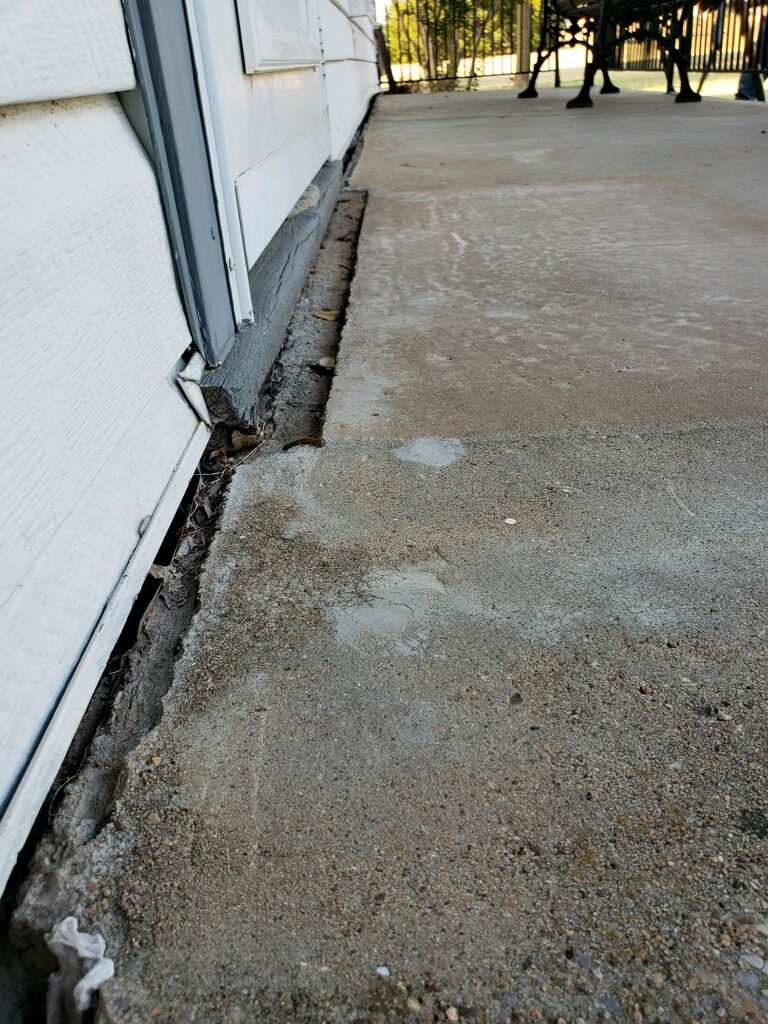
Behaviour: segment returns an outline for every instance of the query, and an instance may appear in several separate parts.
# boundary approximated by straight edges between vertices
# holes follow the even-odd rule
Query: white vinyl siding
[[[129,90],[134,86],[134,72],[120,0],[0,0],[0,105],[100,94]]]

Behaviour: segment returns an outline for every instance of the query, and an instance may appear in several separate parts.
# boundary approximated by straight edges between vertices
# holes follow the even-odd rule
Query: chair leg
[[[590,93],[594,80],[597,68],[596,63],[593,61],[587,65],[583,84],[578,94],[566,104],[566,109],[592,108],[593,104]]]
[[[610,78],[607,68],[604,65],[601,69],[603,80],[603,85],[600,91],[603,94],[620,94],[620,88],[614,84]]]

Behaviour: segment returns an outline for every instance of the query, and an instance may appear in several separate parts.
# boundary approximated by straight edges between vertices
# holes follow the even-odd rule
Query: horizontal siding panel
[[[320,23],[322,31],[323,53],[325,61],[343,60],[353,56],[355,52],[355,31],[352,23],[346,14],[333,0],[319,0],[318,8]]]
[[[0,122],[4,158],[0,170],[4,238],[0,254],[0,354],[5,369],[0,384],[0,401],[8,426],[0,477],[4,498],[0,512],[0,560],[3,564],[0,607],[23,581],[86,490],[191,341],[180,303],[155,178],[142,148],[115,98],[102,97],[10,108]]]
[[[240,215],[249,268],[254,264],[328,156],[328,132],[326,118],[321,118],[313,125],[289,141],[260,164],[238,177],[236,187]]]
[[[200,422],[173,382],[163,381],[149,393],[144,411],[117,442],[97,476],[72,505],[62,525],[0,612],[0,647],[3,651],[3,686],[0,691],[0,806],[7,800],[129,560],[139,542],[141,521],[152,516],[171,476]],[[64,472],[80,457],[75,451],[60,471]]]
[[[0,402],[8,425],[0,478],[4,499],[0,513],[0,644],[5,654],[0,699],[0,803],[8,797],[130,557],[139,542],[141,523],[152,514],[199,421],[171,380],[190,338],[179,300],[154,173],[116,98],[103,96],[8,107],[0,121],[4,159],[0,167],[4,243],[0,251],[0,354],[5,370],[0,383]]]
[[[370,40],[373,45],[374,52],[375,52],[376,46],[374,32],[374,22],[370,16],[365,15],[353,18],[353,22],[364,35]]]
[[[374,0],[329,0],[333,3],[348,16],[363,16],[370,17],[374,16],[375,10],[375,5]]]
[[[330,114],[332,159],[341,159],[349,146],[356,131],[367,110],[370,99],[379,89],[378,73],[375,63],[360,61],[347,61],[327,64],[326,70],[328,102]]]
[[[134,72],[120,0],[0,0],[0,105],[16,104],[129,90],[134,86]]]
[[[362,60],[375,61],[376,57],[374,44],[357,23],[351,19],[331,0],[320,0],[319,12],[322,29],[324,58],[330,62],[345,60]],[[368,19],[358,19],[363,21]]]
[[[244,74],[240,32],[235,2],[216,0],[193,0],[196,18],[201,34],[205,39],[205,77],[210,89],[216,124],[215,139],[217,154],[230,180],[231,188],[238,177],[264,161],[305,130],[310,130],[324,115],[321,69],[314,67]]]

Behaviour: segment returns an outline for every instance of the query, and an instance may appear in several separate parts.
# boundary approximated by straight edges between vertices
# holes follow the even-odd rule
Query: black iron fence
[[[746,70],[768,72],[768,5],[754,0],[725,0],[718,7],[709,9],[696,6],[685,12],[671,13],[667,17],[683,19],[677,27],[681,46],[685,49],[690,71],[706,73],[711,72],[724,72],[739,73]],[[663,70],[665,65],[664,57],[653,42],[629,39],[617,45],[614,67],[627,70]]]
[[[516,38],[523,26],[521,17],[522,5],[517,0],[391,0],[385,14],[384,31],[394,78],[397,83],[448,82],[465,79],[469,82],[486,75],[509,75],[515,72]]]
[[[391,64],[392,83],[403,84],[426,82],[450,84],[463,79],[469,86],[481,76],[528,73],[530,51],[538,45],[540,0],[524,3],[519,0],[388,0],[383,31]],[[739,72],[750,69],[768,74],[768,3],[755,0],[723,0],[719,7],[684,9],[670,4],[668,18],[685,18],[679,26],[681,44],[686,48],[691,72]],[[616,69],[652,71],[665,70],[665,58],[654,40],[630,38],[617,43],[611,63]]]

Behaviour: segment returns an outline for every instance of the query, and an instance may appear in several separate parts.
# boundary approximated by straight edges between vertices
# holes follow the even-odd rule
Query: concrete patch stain
[[[425,437],[416,439],[397,449],[393,453],[400,461],[414,462],[434,468],[443,468],[453,463],[465,453],[465,448],[457,438],[436,438]]]
[[[396,641],[398,649],[405,654],[417,654],[420,641],[426,638],[426,633],[414,629],[424,619],[433,602],[446,593],[446,589],[434,573],[418,567],[410,567],[395,571],[376,571],[366,582],[367,595],[364,600],[336,607],[333,612],[335,620],[337,642],[353,647],[369,635]]]

